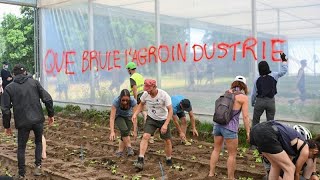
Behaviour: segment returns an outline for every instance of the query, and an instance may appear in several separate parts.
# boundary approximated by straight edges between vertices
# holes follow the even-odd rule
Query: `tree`
[[[19,63],[24,64],[29,72],[34,73],[34,14],[34,8],[28,7],[21,7],[20,11],[22,16],[18,17],[12,14],[8,14],[4,16],[3,20],[1,23],[1,28],[0,35],[3,39],[3,41],[0,40],[0,44],[3,44],[2,54],[0,49],[0,57],[2,61],[6,61],[13,65]]]

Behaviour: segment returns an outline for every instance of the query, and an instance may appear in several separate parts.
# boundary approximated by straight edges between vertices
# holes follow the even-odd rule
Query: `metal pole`
[[[94,32],[93,15],[93,8],[92,3],[93,5],[93,0],[88,0],[88,20],[89,30],[88,35],[89,51],[95,50],[94,49]],[[90,99],[91,103],[93,103],[95,98],[95,85],[94,78],[95,68],[93,68],[90,72]],[[90,64],[90,59],[89,62]]]
[[[257,28],[256,12],[256,0],[251,0],[251,5],[252,21],[252,36],[253,38],[257,38],[257,31],[256,26]],[[255,73],[250,75],[251,79],[255,79],[257,74],[257,61],[253,59],[255,58],[253,56],[252,70],[251,72]],[[255,50],[253,51],[257,52],[257,46],[255,46]]]
[[[0,3],[13,5],[26,6],[31,7],[35,7],[36,9],[37,5],[37,1],[36,3],[28,2],[17,1],[7,0],[0,0]]]
[[[280,9],[277,9],[277,36],[280,40]],[[281,64],[282,63],[278,63],[278,72],[280,72]],[[280,57],[279,53],[277,56]],[[287,53],[287,58],[289,56]]]
[[[156,45],[159,49],[160,45],[160,41],[161,39],[160,32],[160,13],[159,0],[155,0],[155,25],[156,27],[155,31],[156,41]],[[156,59],[157,65],[157,85],[160,89],[161,87],[161,63],[159,59],[159,55],[155,57],[158,59]]]
[[[45,52],[45,49],[47,49],[46,40],[46,28],[44,18],[45,14],[44,13],[40,8],[37,14],[38,16],[39,27],[38,25],[39,31],[39,49],[38,53],[40,58],[41,58],[40,63],[42,66],[40,66],[39,71],[39,78],[40,82],[45,89],[48,89],[48,85],[47,78],[44,72],[43,67],[44,63],[43,60]],[[47,16],[51,15],[47,13],[46,16]]]
[[[315,40],[313,40],[313,55],[314,69],[314,76],[316,76],[316,59],[317,61],[316,57],[316,53],[315,46],[316,48]]]
[[[35,79],[39,80],[38,79],[39,75],[39,67],[38,69],[39,65],[39,25],[38,12],[38,8],[34,8],[34,69]]]

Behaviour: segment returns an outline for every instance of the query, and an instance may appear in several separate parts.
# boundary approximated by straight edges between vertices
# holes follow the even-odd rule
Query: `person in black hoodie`
[[[275,112],[276,112],[275,103],[275,99],[274,97],[277,93],[277,83],[278,79],[286,74],[288,70],[287,60],[285,57],[287,56],[283,53],[280,53],[282,61],[280,72],[271,72],[268,63],[265,61],[261,61],[258,65],[259,74],[260,76],[255,80],[254,85],[251,96],[251,103],[254,108],[252,124],[251,128],[252,126],[253,128],[256,124],[260,123],[260,118],[264,111],[266,111],[266,117],[267,121],[272,120],[274,120]]]
[[[24,179],[25,173],[25,154],[26,144],[29,138],[29,134],[31,130],[34,132],[35,138],[35,163],[36,167],[34,173],[34,175],[38,176],[42,175],[41,165],[42,143],[43,126],[45,119],[40,100],[45,104],[49,119],[49,125],[52,125],[54,122],[54,116],[53,101],[49,93],[42,87],[38,81],[33,79],[28,76],[25,67],[20,64],[16,64],[13,69],[14,78],[13,82],[8,85],[4,90],[1,102],[1,107],[3,119],[3,124],[5,131],[7,135],[12,135],[12,131],[10,127],[11,115],[11,108],[13,108],[15,128],[18,130],[18,148],[17,153],[19,173],[15,179]]]

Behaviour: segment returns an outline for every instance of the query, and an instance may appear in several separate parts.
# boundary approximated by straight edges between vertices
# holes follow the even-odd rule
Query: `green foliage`
[[[246,139],[247,139],[246,135],[246,131],[245,128],[240,127],[239,129],[238,136],[239,147],[244,147],[248,148],[249,146],[249,145]]]
[[[72,105],[66,105],[65,110],[71,112],[75,113],[80,112],[81,112],[81,110],[80,106]]]
[[[22,17],[18,17],[12,14],[8,14],[4,16],[2,23],[1,21],[0,34],[0,59],[7,61],[12,65],[23,62],[23,63],[27,68],[29,72],[34,73],[34,13],[34,8],[28,7],[22,7],[20,9]]]
[[[64,111],[63,110],[63,108],[59,106],[55,106],[53,107],[54,109],[55,114],[56,113]]]

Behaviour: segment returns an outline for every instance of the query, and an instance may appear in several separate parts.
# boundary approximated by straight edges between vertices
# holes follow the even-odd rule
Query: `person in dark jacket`
[[[17,179],[24,179],[25,173],[25,154],[26,144],[29,138],[29,134],[31,130],[34,132],[35,138],[35,163],[36,167],[34,173],[37,176],[42,175],[41,165],[42,143],[43,126],[45,119],[40,100],[45,104],[49,119],[49,125],[52,125],[54,122],[54,116],[53,101],[49,93],[42,87],[38,81],[31,78],[27,76],[26,70],[23,65],[19,64],[15,65],[13,70],[14,78],[13,82],[8,85],[5,89],[2,98],[1,102],[1,106],[3,118],[3,124],[5,131],[7,135],[12,135],[12,131],[10,127],[11,115],[11,107],[13,108],[15,128],[18,130],[18,149],[17,153],[19,173]]]
[[[12,78],[13,79],[11,74],[9,70],[8,71],[9,64],[7,62],[3,62],[3,69],[1,70],[2,86],[4,90],[5,88],[8,84],[12,82]]]
[[[275,112],[276,112],[275,103],[275,99],[274,97],[277,93],[277,85],[278,79],[286,74],[288,70],[287,60],[284,53],[281,53],[281,57],[282,61],[280,72],[271,72],[268,63],[265,61],[261,61],[258,65],[259,74],[260,76],[255,80],[254,85],[251,96],[251,103],[254,108],[252,123],[253,128],[256,124],[260,123],[260,118],[265,110],[266,112],[266,117],[267,121],[272,120],[274,120]]]

